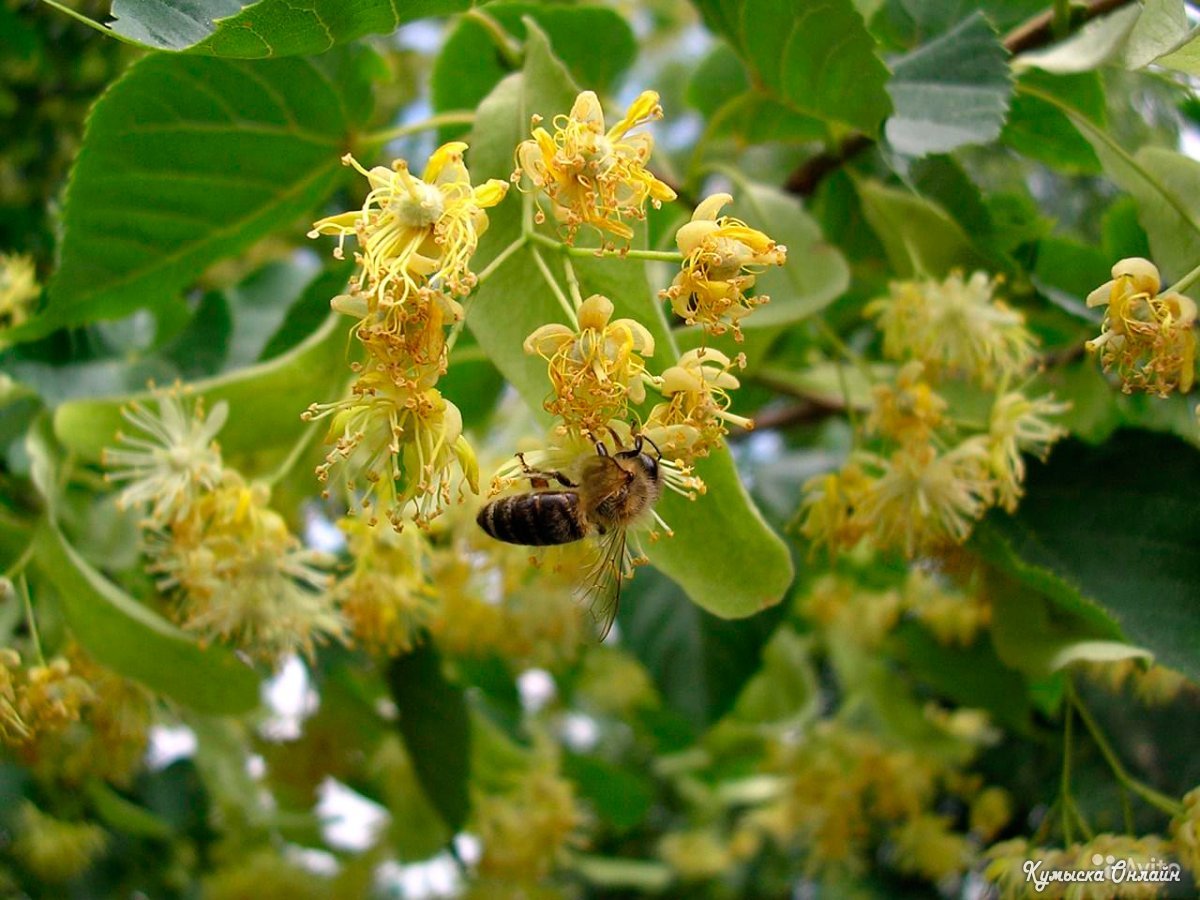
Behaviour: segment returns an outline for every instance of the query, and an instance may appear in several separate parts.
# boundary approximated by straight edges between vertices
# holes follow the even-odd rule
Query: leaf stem
[[[1183,294],[1200,279],[1200,265],[1197,265],[1168,289],[1172,291]]]
[[[583,300],[581,292],[580,283],[575,271],[574,267],[568,255],[564,255],[562,259],[565,274],[571,298],[575,308],[577,310],[582,306]]]
[[[318,434],[321,429],[314,423],[309,425],[293,445],[287,456],[275,470],[268,476],[264,480],[267,485],[274,486],[287,476],[311,446],[314,436]]]
[[[2,578],[12,579],[16,578],[25,568],[32,556],[34,551],[34,543],[31,541],[19,557],[3,574]]]
[[[582,258],[618,258],[681,263],[684,259],[683,254],[677,251],[663,251],[634,249],[630,248],[618,250],[588,247],[577,247],[531,230],[528,237],[533,241],[570,256]]]
[[[35,617],[33,611],[31,597],[27,580],[22,573],[18,583],[23,602],[28,627],[40,665],[45,666],[46,662]]]
[[[448,125],[473,125],[476,116],[473,111],[462,110],[444,112],[419,121],[370,133],[362,137],[363,142],[383,144],[399,138]]]
[[[1181,815],[1184,809],[1180,803],[1130,775],[1121,762],[1090,711],[1082,702],[1075,691],[1072,683],[1067,681],[1067,692],[1069,701],[1076,711],[1098,749],[1120,784],[1160,811],[1172,817]]]
[[[479,8],[473,8],[464,13],[464,18],[473,20],[483,27],[492,41],[500,55],[509,68],[515,70],[520,69],[523,64],[523,53],[518,42],[514,39],[494,17]]]
[[[1073,837],[1071,817],[1071,810],[1072,804],[1070,792],[1072,740],[1073,732],[1073,706],[1068,704],[1064,713],[1063,748],[1063,757],[1060,782],[1060,801],[1062,825],[1064,844],[1068,846],[1073,843]]]
[[[578,329],[578,320],[575,310],[565,295],[536,247],[531,247],[531,254],[541,274],[567,316],[568,321],[574,328]]]
[[[526,244],[527,239],[525,235],[521,235],[502,250],[476,276],[477,283],[481,284],[487,280],[505,261]]]

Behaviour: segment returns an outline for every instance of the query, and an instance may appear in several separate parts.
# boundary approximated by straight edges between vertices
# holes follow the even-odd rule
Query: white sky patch
[[[517,684],[523,708],[530,713],[536,713],[546,706],[556,695],[556,685],[551,675],[543,669],[528,669],[517,677]]]
[[[308,547],[322,552],[334,554],[341,552],[346,546],[345,535],[336,525],[314,505],[310,505],[305,510],[304,537],[305,543]]]
[[[337,858],[332,854],[328,852],[311,848],[306,848],[295,845],[288,845],[285,849],[285,857],[295,864],[308,871],[319,875],[332,876],[337,874],[340,868]]]
[[[148,745],[146,753],[146,764],[153,771],[163,770],[177,760],[193,757],[197,748],[197,737],[191,729],[182,725],[169,726],[155,725],[150,729]]]
[[[1190,124],[1186,124],[1181,131],[1180,140],[1180,149],[1183,154],[1195,160],[1200,160],[1200,130],[1195,126]]]
[[[592,717],[579,713],[569,713],[562,717],[560,725],[560,731],[563,741],[572,750],[576,752],[587,752],[594,748],[598,742],[600,735],[600,730],[598,724]]]
[[[457,896],[463,888],[463,881],[456,862],[447,852],[423,862],[405,865],[392,861],[381,864],[376,871],[376,886],[385,896],[398,894],[407,900],[425,900]]]
[[[262,699],[272,713],[260,727],[260,732],[266,739],[276,741],[296,740],[300,735],[303,723],[317,708],[319,701],[318,693],[312,688],[307,670],[299,658],[294,655],[287,659],[277,674],[262,685]]]
[[[387,811],[381,806],[357,793],[335,779],[326,777],[319,788],[316,812],[322,823],[322,834],[326,842],[333,848],[350,852],[363,852],[373,845],[379,832],[386,824],[389,818]]]

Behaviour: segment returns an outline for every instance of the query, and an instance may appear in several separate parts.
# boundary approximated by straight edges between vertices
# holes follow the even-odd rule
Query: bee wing
[[[586,603],[600,643],[606,638],[616,617],[624,578],[623,574],[626,545],[626,529],[614,528],[598,539],[596,557],[588,569],[578,593],[578,600]]]

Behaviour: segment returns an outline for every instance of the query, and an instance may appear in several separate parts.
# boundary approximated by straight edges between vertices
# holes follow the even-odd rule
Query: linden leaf
[[[980,549],[1025,589],[1043,595],[1053,606],[1050,617],[1068,615],[1091,624],[1087,631],[1071,631],[1072,641],[1130,641],[1154,653],[1158,661],[1200,679],[1200,557],[1194,551],[1200,539],[1200,452],[1177,437],[1124,429],[1096,448],[1073,440],[1058,445],[1048,463],[1030,466],[1025,495],[1015,515],[993,513],[981,524]],[[1019,639],[1029,641],[1045,630],[1030,621]]]
[[[261,237],[311,211],[342,180],[341,158],[353,131],[365,121],[371,95],[364,65],[370,54],[342,52],[316,61],[299,58],[261,63],[164,55],[151,55],[135,63],[96,104],[67,188],[60,264],[50,284],[48,303],[40,319],[19,330],[42,334],[56,327],[121,316],[140,307],[159,305],[175,296],[212,263],[237,253]]]
[[[310,403],[328,400],[340,383],[329,374],[344,369],[349,323],[342,315],[330,314],[320,329],[292,350],[267,362],[190,384],[194,395],[204,397],[209,406],[224,400],[230,407],[230,418],[218,437],[225,460],[249,476],[265,473],[281,460],[307,425],[299,417]],[[98,462],[104,447],[113,445],[116,432],[126,426],[119,410],[131,401],[152,402],[148,391],[119,397],[74,400],[61,405],[54,414],[55,437],[83,461]]]
[[[202,648],[194,639],[116,587],[93,568],[66,541],[55,526],[46,521],[35,536],[35,560],[39,571],[56,589],[64,615],[74,637],[100,663],[201,713],[233,715],[253,710],[258,702],[258,677],[228,649],[215,645]]]
[[[980,13],[975,13],[947,32],[898,59],[892,64],[893,74],[887,88],[894,106],[894,113],[887,121],[885,131],[889,144],[900,153],[915,156],[931,153],[945,153],[964,145],[986,143],[998,136],[1004,121],[1012,89],[1006,52],[992,27]]]
[[[262,58],[323,53],[335,46],[368,34],[389,34],[406,22],[462,11],[470,6],[470,0],[289,0],[260,0],[256,3],[233,0],[113,0],[111,30],[149,48],[235,58]]]
[[[987,263],[955,220],[940,207],[914,194],[873,181],[863,181],[858,187],[864,216],[882,242],[889,261],[898,275],[909,278],[920,272],[938,277],[955,268],[981,266]]]
[[[847,125],[874,136],[892,107],[885,87],[889,72],[877,54],[876,44],[852,0],[810,0],[802,5],[786,0],[699,0],[696,4],[712,29],[729,38],[763,90],[795,112]]]

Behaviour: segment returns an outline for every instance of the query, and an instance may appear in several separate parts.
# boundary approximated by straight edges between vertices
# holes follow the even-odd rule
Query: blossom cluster
[[[118,500],[121,506],[142,511],[147,551],[159,588],[173,598],[171,610],[182,627],[203,637],[231,642],[258,659],[277,664],[296,650],[312,654],[315,644],[342,633],[343,625],[328,594],[329,582],[321,555],[304,547],[270,503],[270,489],[263,483],[248,483],[238,471],[225,464],[215,438],[227,418],[228,406],[222,401],[206,414],[202,399],[192,401],[182,388],[158,389],[149,403],[136,401],[122,411],[133,432],[118,434],[118,445],[104,453],[109,479],[124,485]]]
[[[1164,397],[1177,390],[1183,393],[1190,391],[1195,379],[1197,305],[1193,300],[1175,291],[1160,293],[1161,282],[1158,270],[1149,260],[1136,257],[1121,260],[1112,267],[1112,279],[1092,292],[1086,300],[1089,307],[1103,306],[1105,310],[1101,335],[1087,343],[1088,351],[1098,352],[1105,371],[1116,370],[1125,392],[1144,391]]]
[[[358,269],[345,294],[332,298],[333,309],[356,320],[353,331],[366,359],[353,365],[355,378],[348,397],[329,404],[313,404],[305,414],[308,419],[329,418],[329,455],[316,472],[323,483],[337,476],[351,505],[375,522],[380,513],[399,531],[407,519],[424,526],[449,502],[457,468],[472,491],[477,489],[477,466],[473,451],[463,434],[462,415],[435,387],[447,367],[447,329],[460,324],[465,314],[457,298],[467,295],[477,282],[469,263],[488,224],[486,210],[503,200],[509,185],[496,179],[474,187],[464,160],[465,142],[449,142],[433,152],[421,178],[413,177],[405,160],[367,170],[349,155],[343,159],[367,179],[370,189],[361,208],[316,221],[310,236],[337,235],[336,257],[343,256],[346,237],[355,237]]]
[[[888,294],[865,309],[882,331],[884,353],[898,363],[891,381],[874,385],[869,415],[857,436],[859,445],[839,471],[814,477],[806,484],[800,531],[816,546],[826,546],[832,552],[853,547],[865,537],[878,547],[899,551],[911,558],[965,542],[977,520],[993,505],[1015,510],[1026,474],[1024,453],[1042,455],[1067,432],[1052,420],[1068,408],[1050,395],[1031,397],[1011,383],[1028,375],[1034,363],[1034,342],[1020,314],[994,297],[997,282],[978,272],[968,279],[955,272],[945,279],[893,283]],[[986,424],[963,422],[939,388],[955,376],[972,382],[991,404]]]

